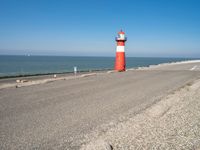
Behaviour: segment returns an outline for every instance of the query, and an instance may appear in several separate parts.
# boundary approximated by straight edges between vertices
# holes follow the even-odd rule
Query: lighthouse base
[[[121,72],[126,70],[125,54],[125,52],[117,52],[116,55],[115,66],[115,70]]]

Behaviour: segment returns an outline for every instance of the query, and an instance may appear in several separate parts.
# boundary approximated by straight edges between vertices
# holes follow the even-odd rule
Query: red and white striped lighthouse
[[[115,39],[117,43],[116,55],[115,66],[115,70],[118,71],[124,71],[126,70],[126,66],[125,53],[125,43],[127,39],[125,36],[125,33],[121,30],[118,34],[118,35]]]

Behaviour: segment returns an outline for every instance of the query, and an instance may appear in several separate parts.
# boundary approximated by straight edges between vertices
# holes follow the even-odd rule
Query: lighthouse
[[[125,53],[125,43],[127,39],[125,36],[125,33],[121,30],[122,31],[118,32],[118,35],[115,39],[117,43],[116,53],[115,66],[115,70],[118,71],[124,71],[126,70],[126,66]]]

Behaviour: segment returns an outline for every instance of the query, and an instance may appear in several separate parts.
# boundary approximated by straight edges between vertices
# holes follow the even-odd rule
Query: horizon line
[[[0,56],[25,56],[29,57],[34,56],[43,57],[41,56],[52,57],[102,57],[115,58],[115,56],[104,56],[88,55],[83,56],[77,55],[47,55],[49,54],[45,55],[41,54],[40,55],[36,54],[33,55],[29,54],[0,54]],[[177,56],[179,57],[175,56],[126,56],[126,58],[181,58],[190,59],[188,58],[196,59],[200,59],[200,57],[185,57]]]

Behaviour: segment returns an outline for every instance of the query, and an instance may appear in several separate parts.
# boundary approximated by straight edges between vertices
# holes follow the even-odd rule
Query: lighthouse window
[[[123,39],[124,39],[124,35],[120,34],[120,38]]]

